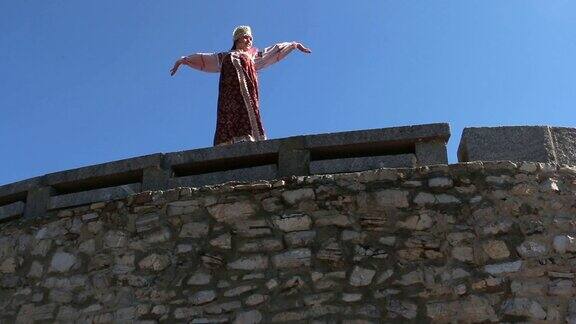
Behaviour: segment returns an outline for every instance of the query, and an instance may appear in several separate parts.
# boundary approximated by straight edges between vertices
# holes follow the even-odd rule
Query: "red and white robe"
[[[199,53],[190,55],[185,58],[185,64],[193,68],[207,72],[220,73],[217,120],[217,124],[214,139],[214,145],[229,144],[244,141],[257,141],[266,139],[265,133],[260,116],[257,71],[273,64],[279,61],[296,48],[296,42],[287,42],[273,45],[260,51],[254,48],[246,52],[235,51],[219,53]]]

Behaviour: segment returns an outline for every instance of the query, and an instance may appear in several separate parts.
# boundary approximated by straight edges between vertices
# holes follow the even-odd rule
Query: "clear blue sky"
[[[456,150],[462,130],[465,126],[537,125],[576,126],[576,0],[467,0],[283,1],[175,1],[129,0],[67,1],[13,0],[0,3],[0,185],[52,172],[158,152],[168,152],[211,146],[215,126],[218,76],[184,68],[174,77],[169,77],[169,70],[175,58],[188,53],[225,51],[231,47],[231,33],[236,24],[252,25],[256,47],[262,48],[281,41],[299,40],[314,51],[309,56],[295,51],[284,60],[260,73],[262,115],[269,137],[276,138],[298,135],[449,121],[452,131],[449,152],[450,162],[456,162]]]

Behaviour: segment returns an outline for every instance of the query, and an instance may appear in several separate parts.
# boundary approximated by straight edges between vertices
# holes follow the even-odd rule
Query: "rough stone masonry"
[[[270,323],[310,321],[316,323],[445,322],[576,322],[576,168],[529,162],[475,162],[404,169],[385,169],[345,174],[286,178],[282,180],[144,192],[122,199],[51,212],[43,218],[14,220],[0,224],[0,323],[64,322],[97,323],[117,322]]]

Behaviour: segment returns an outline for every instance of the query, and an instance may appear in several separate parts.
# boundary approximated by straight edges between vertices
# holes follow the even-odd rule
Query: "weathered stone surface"
[[[263,317],[260,311],[256,310],[251,310],[249,311],[239,312],[233,322],[235,324],[252,324],[261,323],[263,319]]]
[[[521,269],[522,265],[522,260],[517,260],[519,261],[508,262],[497,264],[486,265],[483,270],[493,275],[517,272]]]
[[[178,320],[187,319],[194,317],[194,316],[202,314],[202,310],[198,307],[180,307],[175,309],[174,314],[174,318]]]
[[[187,282],[188,285],[206,285],[210,283],[212,279],[212,275],[206,272],[202,271],[198,271],[191,275]]]
[[[287,244],[291,247],[300,247],[309,245],[313,242],[316,237],[316,231],[312,230],[308,231],[303,231],[293,232],[287,233],[284,237],[285,240]]]
[[[310,229],[312,222],[309,216],[300,214],[284,214],[279,216],[274,216],[272,219],[276,227],[282,231],[286,232],[301,231]]]
[[[64,252],[58,252],[54,254],[51,260],[50,267],[50,271],[63,273],[68,271],[72,269],[75,264],[76,264],[77,260],[76,256],[70,253]]]
[[[394,299],[390,299],[386,305],[386,308],[388,311],[401,316],[407,319],[414,319],[417,315],[417,305],[413,303],[406,301],[402,301]]]
[[[147,243],[152,244],[160,243],[169,241],[172,237],[172,232],[167,228],[162,228],[160,229],[155,231],[147,234],[146,239],[145,239]]]
[[[462,246],[457,246],[459,247],[454,247],[452,250],[452,257],[453,257],[457,260],[464,262],[472,262],[474,259],[474,252],[472,247]]]
[[[416,215],[410,216],[403,222],[399,222],[398,225],[399,227],[406,228],[412,230],[416,230],[420,231],[431,228],[434,223],[433,218],[427,213],[421,213],[420,215]]]
[[[493,322],[499,320],[493,308],[488,299],[478,296],[473,295],[463,300],[446,302],[434,302],[426,304],[426,315],[434,321],[444,322],[455,321],[471,322],[475,323],[488,321]]]
[[[208,236],[209,228],[209,224],[206,222],[191,222],[189,223],[185,223],[182,227],[180,231],[179,236],[185,238],[200,238]]]
[[[34,260],[36,261],[33,261],[30,267],[30,269],[27,276],[30,277],[36,278],[40,278],[42,276],[44,268],[42,264],[38,261]]]
[[[169,256],[154,253],[149,255],[143,259],[138,263],[139,267],[144,270],[161,271],[168,267],[171,263]]]
[[[352,172],[368,170],[382,168],[411,167],[416,165],[416,156],[413,154],[399,154],[397,155],[393,155],[375,156],[355,158],[343,158],[326,160],[314,161],[310,161],[310,174],[342,173],[340,172]],[[373,178],[377,178],[376,174]]]
[[[340,261],[343,257],[343,253],[342,248],[338,242],[334,239],[329,239],[322,243],[321,248],[316,255],[318,259],[332,262],[336,262]]]
[[[536,297],[545,295],[547,293],[549,282],[548,278],[535,278],[537,279],[523,280],[513,280],[510,285],[511,290],[514,296],[521,297]]]
[[[428,180],[428,186],[432,188],[449,188],[453,186],[453,182],[452,179],[444,177],[435,177],[437,178],[432,178]]]
[[[226,204],[219,204],[207,207],[209,212],[218,222],[233,223],[238,222],[244,220],[249,217],[253,215],[256,211],[255,206],[251,202],[247,201],[241,201],[243,202],[238,202]]]
[[[518,253],[524,258],[537,257],[543,256],[547,253],[548,249],[545,245],[539,242],[531,240],[526,240],[519,246],[517,248]]]
[[[282,240],[276,239],[259,239],[261,240],[250,241],[244,242],[238,246],[238,251],[243,252],[262,252],[279,251],[283,249],[284,247]]]
[[[557,252],[562,254],[568,252],[576,252],[576,236],[570,235],[558,235],[554,237],[553,242],[553,246],[555,250]]]
[[[280,268],[295,268],[305,266],[310,266],[311,262],[311,253],[310,249],[302,248],[287,251],[283,253],[277,254],[272,257],[272,261],[275,267]]]
[[[200,305],[208,303],[216,299],[217,295],[215,291],[213,290],[206,290],[202,291],[199,291],[195,293],[189,298],[190,302],[194,305]]]
[[[249,306],[255,306],[263,303],[269,299],[269,296],[267,295],[258,294],[254,294],[249,296],[248,296],[245,301],[245,304]]]
[[[549,288],[549,294],[554,296],[558,296],[571,297],[575,295],[576,295],[576,288],[573,280],[557,280],[550,283]]]
[[[12,257],[5,259],[2,261],[0,261],[0,273],[14,273],[19,266],[20,262],[17,257]]]
[[[403,275],[400,280],[395,283],[402,285],[403,286],[407,286],[424,282],[424,273],[420,270],[417,270],[410,272]]]
[[[384,207],[396,207],[400,208],[409,206],[408,197],[408,192],[400,190],[386,189],[387,190],[382,190],[374,193],[375,200],[378,205]]]
[[[414,199],[414,203],[418,204],[419,205],[432,204],[436,203],[436,199],[434,195],[429,193],[423,192],[421,192],[417,194],[417,195]]]
[[[483,243],[482,246],[485,253],[492,259],[499,260],[508,258],[510,256],[510,252],[505,242],[500,240],[490,240]]]
[[[186,201],[179,201],[171,202],[167,204],[167,215],[170,216],[176,216],[186,214],[191,214],[195,212],[200,209],[198,201],[193,200],[191,201],[187,200],[189,201],[184,200]]]
[[[414,203],[418,205],[444,204],[460,204],[461,202],[459,199],[451,195],[445,194],[432,194],[424,192],[419,192],[414,199]]]
[[[52,222],[41,228],[36,232],[35,237],[37,240],[52,239],[56,238],[61,237],[66,234],[67,230],[66,229],[67,222],[70,220],[63,219],[56,221]]]
[[[250,238],[255,237],[267,236],[272,233],[272,229],[269,225],[267,221],[263,219],[259,219],[257,220],[247,220],[240,223],[235,224],[236,228],[237,234],[241,236]]]
[[[257,286],[253,285],[242,285],[244,286],[239,286],[228,290],[223,293],[224,296],[227,297],[234,297],[245,293],[253,290],[257,288]]]
[[[514,127],[472,127],[464,129],[458,151],[458,157],[460,162],[471,161],[523,161],[546,162],[555,162],[553,143],[549,132],[548,127],[532,126],[518,126]]]
[[[90,239],[88,240],[83,242],[79,244],[78,250],[83,253],[90,255],[94,254],[96,250],[96,243],[94,239]]]
[[[483,235],[495,235],[504,233],[508,233],[512,227],[514,223],[509,219],[501,219],[485,224],[478,224],[478,232]]]
[[[362,243],[366,241],[367,235],[366,233],[359,232],[348,230],[343,230],[342,233],[341,237],[342,241],[350,241],[354,243]]]
[[[122,248],[126,246],[128,242],[128,238],[126,233],[122,231],[116,230],[112,230],[107,232],[104,236],[103,241],[104,248]]]
[[[343,301],[349,303],[356,302],[361,300],[363,296],[359,293],[343,293],[341,298],[342,300]]]
[[[268,268],[268,258],[263,255],[252,255],[254,256],[242,257],[232,262],[228,263],[228,268],[238,270],[262,270]]]
[[[314,220],[314,225],[317,227],[329,226],[333,225],[339,227],[348,227],[352,225],[351,219],[345,215],[332,212],[318,212],[313,214]]]
[[[351,275],[350,273],[349,283],[353,286],[357,286],[357,287],[370,285],[376,273],[376,271],[371,269],[362,268],[358,266],[355,266],[352,270]]]
[[[213,239],[209,242],[211,246],[222,249],[227,250],[232,248],[232,244],[231,235],[228,233],[224,233]]]
[[[155,213],[148,213],[146,214],[137,216],[135,220],[135,228],[137,233],[142,233],[150,230],[158,226],[160,217],[159,214]]]
[[[38,306],[36,306],[33,304],[26,304],[21,307],[16,318],[16,322],[21,323],[31,323],[37,321],[51,321],[54,317],[54,313],[58,305],[54,303],[51,303]]]
[[[525,316],[531,319],[536,320],[542,320],[546,318],[546,312],[539,303],[533,300],[526,298],[514,298],[506,300],[503,304],[502,307],[504,314],[508,315],[521,316]]]
[[[313,189],[307,188],[301,188],[303,189],[291,190],[282,192],[282,197],[287,204],[293,205],[298,202],[305,200],[314,200],[315,198],[315,194]]]

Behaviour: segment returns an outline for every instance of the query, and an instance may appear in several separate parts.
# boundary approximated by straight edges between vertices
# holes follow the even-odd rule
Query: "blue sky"
[[[456,162],[456,150],[463,127],[469,126],[534,125],[576,126],[576,0],[451,0],[293,1],[110,1],[17,0],[0,3],[0,185],[52,172],[158,152],[168,152],[211,146],[215,125],[218,76],[184,68],[174,77],[169,77],[169,69],[179,56],[196,52],[218,52],[230,49],[232,29],[237,25],[248,24],[253,28],[255,45],[261,48],[283,41],[300,41],[314,50],[309,56],[295,51],[284,60],[260,73],[262,117],[269,137],[278,138],[297,135],[442,122],[449,122],[452,130],[449,152],[450,163]]]

